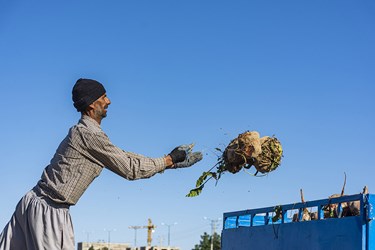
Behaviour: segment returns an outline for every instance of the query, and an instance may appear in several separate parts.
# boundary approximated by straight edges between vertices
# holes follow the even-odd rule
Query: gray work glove
[[[169,154],[171,157],[174,164],[185,161],[187,156],[189,152],[190,149],[190,152],[193,145],[194,144],[189,144],[191,145],[183,145],[179,146],[172,150]]]
[[[201,152],[189,152],[186,158],[183,162],[181,162],[174,164],[174,168],[184,168],[189,167],[193,165],[199,161],[202,160],[203,156]]]

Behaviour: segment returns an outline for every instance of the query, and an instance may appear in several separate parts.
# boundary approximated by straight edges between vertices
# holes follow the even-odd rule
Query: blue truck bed
[[[372,224],[375,216],[374,208],[375,202],[375,195],[369,194],[357,194],[336,198],[311,201],[302,203],[289,204],[278,206],[224,213],[222,236],[222,250],[245,250],[249,249],[262,250],[278,250],[283,249],[292,250],[296,249],[319,250],[354,250],[358,249],[367,250],[375,249],[375,232]],[[339,217],[342,210],[341,204],[354,201],[359,202],[360,206],[359,215],[355,216]],[[338,218],[325,218],[323,209],[329,204],[338,204]],[[305,221],[301,221],[302,210],[305,208],[318,215],[316,220]],[[300,220],[296,222],[292,220],[293,215]]]

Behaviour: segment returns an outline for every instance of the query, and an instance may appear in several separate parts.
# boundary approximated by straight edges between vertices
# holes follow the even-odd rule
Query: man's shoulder
[[[102,137],[99,135],[104,134],[104,133],[100,127],[101,126],[96,126],[94,123],[89,120],[85,119],[80,119],[78,123],[70,128],[67,137],[70,138],[75,141],[78,139],[79,140],[86,140],[91,138],[92,139],[98,137]]]
[[[69,132],[66,139],[70,141],[71,143],[76,144],[76,143],[88,146],[92,144],[93,144],[94,140],[96,142],[106,140],[108,138],[99,126],[95,126],[95,125],[91,123],[81,119],[77,124],[70,128]]]
[[[103,132],[100,126],[96,121],[91,118],[87,116],[82,116],[78,123],[74,126],[71,128],[73,129],[85,132],[92,133],[101,133]]]

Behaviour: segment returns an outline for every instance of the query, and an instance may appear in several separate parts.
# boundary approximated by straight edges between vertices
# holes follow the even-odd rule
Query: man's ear
[[[86,108],[82,113],[86,115],[87,115],[91,116],[89,115],[91,111],[92,110],[94,109],[94,104],[93,103],[88,106]]]
[[[89,111],[95,108],[95,107],[94,103],[90,104],[86,109],[88,111]]]

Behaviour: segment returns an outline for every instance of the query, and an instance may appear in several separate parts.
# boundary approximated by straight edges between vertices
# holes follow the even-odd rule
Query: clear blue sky
[[[114,144],[126,150],[154,157],[162,156],[179,144],[195,142],[197,150],[203,150],[205,158],[192,168],[165,172],[150,179],[130,182],[106,170],[96,179],[71,212],[75,228],[76,242],[85,241],[90,230],[90,241],[107,240],[108,235],[103,229],[116,229],[111,235],[111,242],[134,242],[134,232],[128,226],[145,225],[150,217],[157,226],[153,243],[158,244],[161,237],[167,243],[167,228],[160,223],[179,223],[171,228],[171,244],[188,250],[198,243],[202,234],[211,231],[209,222],[202,217],[220,218],[224,212],[298,202],[300,187],[304,190],[306,200],[322,199],[341,190],[345,171],[347,175],[346,194],[359,193],[366,184],[374,191],[375,55],[375,2],[370,0],[356,1],[339,0],[335,1],[171,1],[36,1],[0,0],[0,80],[1,88],[0,159],[2,200],[0,204],[0,228],[8,222],[19,199],[34,186],[69,128],[78,121],[79,115],[72,106],[71,89],[76,80],[81,77],[96,79],[103,83],[112,102],[102,126]],[[262,136],[275,134],[284,145],[283,165],[266,177],[256,178],[245,173],[225,174],[217,185],[208,183],[200,197],[188,198],[184,197],[200,175],[216,163],[215,147],[224,148],[234,137],[247,130],[258,130]],[[138,230],[138,245],[146,245],[146,230]]]

